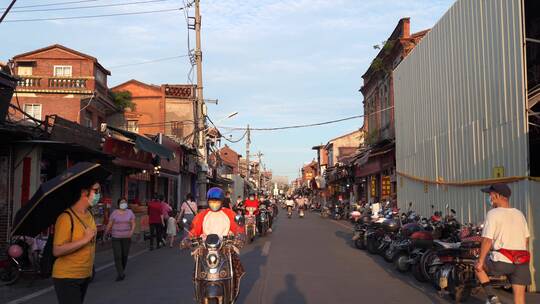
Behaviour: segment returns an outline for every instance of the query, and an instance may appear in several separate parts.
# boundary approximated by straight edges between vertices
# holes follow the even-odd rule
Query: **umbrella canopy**
[[[50,180],[42,184],[29,201],[17,212],[13,224],[14,228],[11,232],[11,236],[20,235],[34,237],[48,227],[55,223],[58,216],[65,210],[75,203],[74,199],[80,192],[82,182],[102,181],[111,174],[99,164],[85,162],[81,162],[71,167],[61,174]]]

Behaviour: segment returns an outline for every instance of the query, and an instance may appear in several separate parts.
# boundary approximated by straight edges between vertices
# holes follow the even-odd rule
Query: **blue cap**
[[[218,187],[212,187],[214,188],[210,188],[207,193],[207,199],[210,200],[218,200],[223,201],[224,199],[224,193],[222,189]]]
[[[511,195],[511,190],[507,184],[505,183],[498,183],[496,184],[492,184],[490,187],[484,188],[481,189],[482,192],[489,193],[494,192],[499,194],[507,198],[509,198]]]

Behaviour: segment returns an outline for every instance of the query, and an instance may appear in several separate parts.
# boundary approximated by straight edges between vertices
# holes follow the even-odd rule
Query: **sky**
[[[402,17],[411,17],[411,33],[432,27],[451,6],[455,0],[201,0],[204,99],[219,99],[218,105],[208,103],[208,112],[213,121],[224,127],[275,127],[322,122],[362,114],[361,77],[378,51],[372,47],[386,40]],[[190,61],[185,57],[147,63],[159,59],[185,55],[195,46],[194,33],[188,33],[184,11],[178,11],[84,19],[11,22],[5,21],[152,11],[179,8],[192,0],[84,0],[79,3],[47,6],[22,7],[27,6],[72,2],[76,0],[18,0],[12,11],[0,26],[0,61],[6,61],[15,55],[57,43],[93,56],[112,73],[108,80],[110,87],[132,79],[154,84],[189,83]],[[302,165],[317,157],[312,147],[361,127],[364,121],[360,118],[330,125],[282,131],[252,131],[251,153],[263,152],[263,164],[276,175],[296,178]],[[242,131],[232,132],[223,127],[222,134],[234,141],[242,136]],[[229,146],[245,156],[245,140]],[[0,7],[6,7],[12,0],[0,0]],[[222,119],[232,112],[240,113],[231,119]],[[78,7],[70,10],[50,10],[51,9]],[[189,16],[194,16],[194,9],[188,9]],[[97,7],[110,4],[122,4],[117,6]]]

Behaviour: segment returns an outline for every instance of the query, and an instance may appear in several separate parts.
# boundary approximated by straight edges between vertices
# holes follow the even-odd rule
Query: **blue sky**
[[[239,115],[220,124],[227,126],[271,127],[324,121],[362,114],[361,77],[378,51],[372,48],[388,37],[400,18],[410,16],[412,32],[432,27],[452,4],[454,0],[295,0],[202,0],[204,92],[205,98],[219,98],[219,105],[208,104],[209,114],[216,121],[237,110]],[[3,40],[0,49],[0,61],[5,61],[17,54],[58,43],[97,57],[101,64],[112,71],[108,84],[112,86],[133,78],[150,83],[186,83],[190,66],[187,58],[116,68],[116,66],[187,54],[188,47],[185,15],[179,11],[151,14],[89,19],[4,23],[0,24],[0,36]],[[252,153],[258,151],[264,153],[263,162],[277,175],[297,176],[300,166],[316,156],[311,147],[361,127],[362,118],[326,126],[295,130],[252,133]],[[61,11],[12,12],[5,20],[92,15],[167,9],[183,6],[182,0],[166,0],[143,4]],[[25,10],[137,2],[142,0],[96,0],[78,4],[29,8]],[[19,0],[14,8],[30,5],[63,2],[68,0]],[[245,142],[230,145],[240,153],[245,154]],[[239,138],[243,132],[233,132],[232,139]],[[0,7],[5,7],[10,1],[0,0]],[[194,47],[194,34],[190,43]]]

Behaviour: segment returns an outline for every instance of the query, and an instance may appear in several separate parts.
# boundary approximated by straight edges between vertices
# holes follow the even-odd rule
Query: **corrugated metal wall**
[[[494,167],[503,166],[506,176],[528,176],[528,153],[525,102],[522,42],[521,3],[514,0],[464,1],[456,2],[412,52],[394,71],[397,161],[397,171],[432,180],[460,181],[492,178]],[[443,211],[446,204],[457,210],[463,221],[481,222],[485,211],[484,196],[479,191],[479,187],[458,187],[428,186],[427,193],[424,184],[400,177],[398,181],[398,198],[400,205],[413,200],[417,210],[427,215],[431,213],[430,204]],[[528,183],[522,182],[510,185],[513,191],[512,203],[523,211],[528,211]]]

